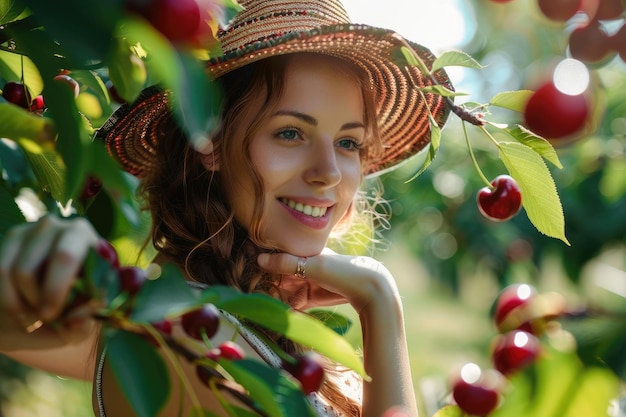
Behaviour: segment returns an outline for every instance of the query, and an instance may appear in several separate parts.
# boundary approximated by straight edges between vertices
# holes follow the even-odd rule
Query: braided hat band
[[[442,128],[450,112],[443,97],[437,94],[423,93],[416,89],[437,83],[452,90],[452,86],[444,70],[437,70],[432,78],[424,74],[416,67],[396,62],[400,47],[410,47],[430,69],[435,57],[427,48],[407,40],[392,30],[351,23],[339,0],[239,0],[244,8],[229,25],[218,33],[224,54],[207,62],[207,74],[214,79],[243,66],[273,56],[304,52],[325,54],[354,63],[367,74],[376,107],[377,118],[384,149],[380,159],[371,162],[365,173],[369,175],[388,170],[424,149],[430,141],[429,110],[438,125]],[[121,106],[98,131],[97,137],[104,139],[110,153],[131,173],[140,177],[150,168],[163,123],[170,115],[167,91],[149,88],[132,104]]]

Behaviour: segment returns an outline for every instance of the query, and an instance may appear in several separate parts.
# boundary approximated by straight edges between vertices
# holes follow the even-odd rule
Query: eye
[[[337,146],[352,151],[356,151],[360,150],[361,146],[361,144],[356,140],[352,138],[342,138],[337,142]]]
[[[299,130],[295,128],[285,128],[277,132],[276,136],[287,141],[293,141],[298,139],[302,136]]]

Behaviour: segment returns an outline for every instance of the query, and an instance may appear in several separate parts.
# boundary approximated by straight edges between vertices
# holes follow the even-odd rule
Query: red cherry
[[[586,25],[580,26],[573,30],[568,40],[569,50],[571,57],[583,62],[590,63],[594,63],[602,61],[610,55],[612,51],[611,43],[607,32],[596,19]]]
[[[490,183],[494,188],[485,187],[480,190],[477,195],[477,202],[480,213],[487,218],[494,221],[505,221],[511,218],[517,214],[521,208],[522,202],[521,192],[517,183],[513,178],[507,175],[499,175]]]
[[[219,357],[231,360],[239,360],[245,358],[246,355],[244,351],[241,346],[232,341],[226,341],[218,345]]]
[[[29,109],[30,111],[35,113],[37,112],[41,112],[45,110],[45,106],[44,99],[42,95],[37,95],[31,102]]]
[[[75,79],[64,73],[54,76],[54,80],[66,84],[71,90],[72,91],[75,98],[79,95],[80,91],[80,87],[78,83]]]
[[[321,356],[313,351],[310,351],[295,357],[295,363],[286,363],[285,368],[295,379],[299,381],[305,394],[309,394],[318,390],[321,386],[323,382],[325,373]]]
[[[80,198],[84,201],[90,199],[94,197],[99,193],[101,189],[103,184],[97,177],[91,175],[88,176],[84,186],[83,187]]]
[[[533,93],[527,103],[524,110],[524,115],[526,127],[536,134],[547,139],[557,139],[571,135],[582,129],[586,122],[589,111],[589,104],[584,94],[570,95],[562,92],[551,82],[547,82]]]
[[[95,249],[98,254],[104,259],[110,262],[112,266],[117,269],[121,266],[119,260],[118,255],[115,249],[111,244],[111,243],[104,239],[100,239],[97,244]]]
[[[5,84],[3,88],[2,95],[4,99],[10,103],[17,105],[24,108],[29,108],[30,101],[29,97],[29,93],[26,87],[23,83],[10,81]]]
[[[539,355],[541,351],[541,344],[538,338],[533,334],[520,330],[516,330],[496,337],[492,355],[494,367],[504,375],[510,375],[524,369],[533,363]]]
[[[127,5],[128,9],[143,16],[160,32],[173,43],[187,43],[194,40],[203,22],[201,18],[201,10],[196,0],[155,0],[151,2],[142,2],[138,0],[133,0]]]
[[[207,337],[212,338],[215,334],[219,326],[220,315],[218,309],[212,304],[207,303],[197,308],[187,312],[182,315],[181,322],[182,327],[189,336],[198,340],[202,340],[202,331],[206,332]]]
[[[535,287],[527,284],[512,284],[503,289],[496,298],[494,309],[494,321],[496,325],[501,332],[505,332],[514,329],[503,328],[505,320],[517,309],[528,304],[538,293]]]
[[[162,334],[167,335],[172,335],[173,326],[171,320],[164,319],[161,321],[151,323],[152,327]],[[147,332],[141,335],[148,341],[156,347],[161,347],[159,342],[151,333]]]
[[[120,281],[120,288],[123,292],[127,292],[131,296],[139,292],[139,291],[147,279],[145,272],[141,268],[132,266],[123,266],[118,269],[118,273]]]
[[[544,16],[553,21],[564,22],[573,17],[576,12],[581,9],[581,0],[537,0],[538,5],[540,10]]]
[[[163,320],[156,322],[151,323],[151,324],[154,328],[162,333],[167,335],[171,335],[172,334],[173,326],[171,321],[167,319],[163,319]]]
[[[474,364],[468,364],[463,367],[461,373],[453,383],[452,394],[454,399],[457,404],[465,413],[476,416],[485,416],[492,412],[497,406],[500,398],[500,391],[494,380],[483,376],[478,366]],[[472,376],[467,370],[476,371]]]

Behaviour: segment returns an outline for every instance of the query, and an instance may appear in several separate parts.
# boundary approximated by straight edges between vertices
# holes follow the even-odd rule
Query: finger
[[[57,219],[52,216],[46,216],[31,227],[23,238],[19,254],[14,264],[11,274],[14,285],[18,292],[26,301],[30,306],[34,307],[40,305],[40,284],[43,279],[47,265],[47,258],[51,248],[58,235],[60,225]]]
[[[285,275],[295,276],[298,269],[298,264],[300,257],[295,256],[287,253],[275,253],[271,254],[267,253],[262,253],[257,258],[257,264],[263,269],[268,272]]]
[[[43,283],[41,304],[39,310],[42,320],[49,321],[59,316],[65,304],[74,282],[81,268],[90,247],[95,247],[99,238],[90,224],[85,219],[76,219],[65,232],[60,235],[50,256],[48,266]]]
[[[12,315],[18,314],[25,308],[24,301],[15,287],[12,277],[14,266],[22,248],[22,243],[32,224],[24,224],[12,228],[4,237],[0,247],[0,309],[5,311]]]

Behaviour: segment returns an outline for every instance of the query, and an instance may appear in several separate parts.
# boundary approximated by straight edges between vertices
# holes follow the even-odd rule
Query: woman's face
[[[261,237],[263,241],[277,245],[280,250],[299,256],[312,256],[321,252],[336,224],[342,219],[358,190],[362,176],[362,167],[359,149],[365,142],[364,106],[360,85],[346,70],[337,69],[337,61],[322,57],[304,55],[291,58],[286,70],[284,89],[276,107],[252,139],[249,147],[250,159],[263,181],[265,196]],[[227,188],[236,221],[247,229],[250,227],[255,199],[254,186],[241,151],[231,162],[232,177]]]

